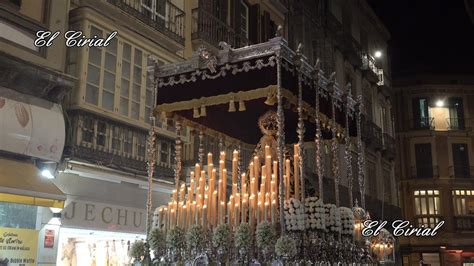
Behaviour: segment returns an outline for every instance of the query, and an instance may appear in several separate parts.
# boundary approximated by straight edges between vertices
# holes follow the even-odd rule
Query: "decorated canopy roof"
[[[331,137],[332,103],[335,103],[335,117],[337,132],[343,136],[344,132],[346,111],[349,115],[350,135],[356,135],[355,117],[356,101],[351,97],[350,86],[342,89],[334,79],[334,73],[327,78],[317,65],[311,66],[306,58],[298,51],[292,51],[288,46],[286,40],[280,37],[275,37],[267,42],[235,49],[224,43],[220,43],[221,49],[215,54],[204,48],[200,48],[191,58],[185,61],[158,67],[155,71],[157,79],[156,109],[154,114],[172,114],[178,116],[188,123],[206,127],[249,144],[257,143],[261,135],[257,123],[259,117],[269,110],[276,109],[277,103],[276,92],[279,85],[282,89],[286,137],[287,143],[296,142],[296,131],[298,114],[297,110],[299,83],[302,87],[303,113],[305,120],[305,140],[314,140],[316,111],[315,106],[317,89],[319,92],[319,117],[324,128],[323,136],[327,138]]]

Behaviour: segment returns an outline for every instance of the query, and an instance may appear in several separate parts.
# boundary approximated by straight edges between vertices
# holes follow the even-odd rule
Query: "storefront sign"
[[[64,227],[68,227],[111,231],[137,233],[144,233],[145,229],[146,215],[145,210],[94,202],[76,201],[71,201],[62,212],[62,223]]]
[[[7,265],[12,266],[32,266],[36,265],[37,248],[38,238],[38,231],[29,229],[6,228],[0,227],[0,261],[4,261],[8,260]]]

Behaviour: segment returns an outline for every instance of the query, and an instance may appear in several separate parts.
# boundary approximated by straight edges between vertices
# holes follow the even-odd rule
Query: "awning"
[[[39,169],[30,163],[23,162],[5,159],[0,159],[0,202],[8,202],[46,207],[63,208],[66,197],[50,180],[46,179],[40,175]]]

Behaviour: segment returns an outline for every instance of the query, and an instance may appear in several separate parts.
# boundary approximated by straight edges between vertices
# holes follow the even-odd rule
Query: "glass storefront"
[[[95,265],[93,266],[120,266],[131,265],[131,259],[128,254],[131,244],[138,239],[145,239],[145,235],[134,234],[93,230],[88,230],[69,228],[61,228],[59,242],[59,247],[57,261],[57,266]]]

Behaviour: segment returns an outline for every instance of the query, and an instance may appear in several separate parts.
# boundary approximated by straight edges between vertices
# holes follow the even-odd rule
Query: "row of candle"
[[[241,223],[248,222],[253,228],[262,221],[269,221],[273,223],[277,222],[278,204],[278,162],[272,159],[270,147],[266,144],[264,152],[264,164],[262,165],[259,157],[255,156],[249,165],[248,178],[245,172],[241,174],[239,190],[238,169],[239,152],[235,150],[232,157],[231,186],[231,194],[227,196],[227,185],[228,173],[225,167],[226,155],[224,151],[220,153],[218,169],[213,166],[213,156],[210,152],[207,157],[207,169],[202,169],[200,164],[196,164],[194,170],[190,174],[190,181],[188,185],[182,184],[178,191],[173,191],[171,200],[168,204],[157,209],[155,213],[159,225],[166,230],[178,226],[185,229],[194,224],[198,224],[211,228],[226,222],[232,226],[237,226]],[[295,145],[294,181],[293,181],[295,196],[299,195],[298,166],[298,146]],[[291,165],[289,159],[285,160],[283,180],[286,187],[290,188]],[[285,194],[285,199],[290,197],[289,189]]]

